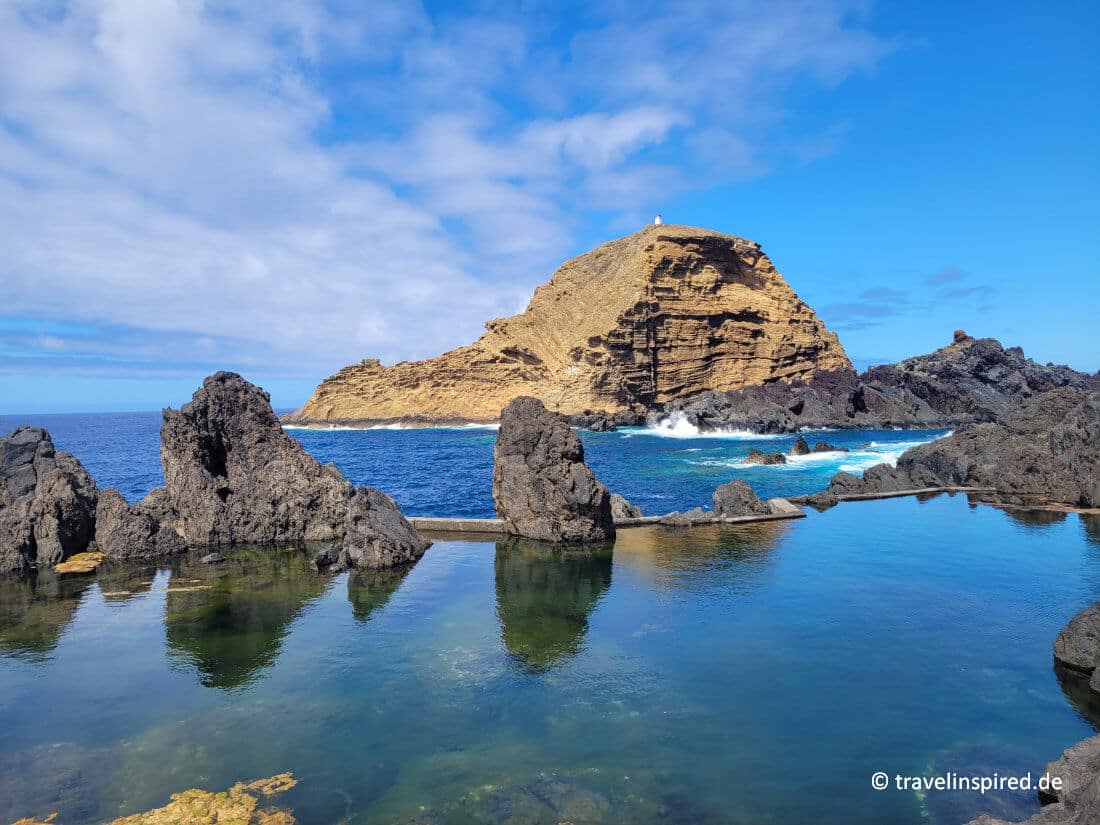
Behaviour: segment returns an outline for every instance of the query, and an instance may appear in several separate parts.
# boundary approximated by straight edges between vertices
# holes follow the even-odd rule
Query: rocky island
[[[851,365],[837,337],[793,291],[758,244],[735,236],[689,226],[661,225],[607,243],[562,265],[548,282],[538,288],[523,314],[487,322],[487,332],[472,344],[430,359],[384,366],[372,358],[347,367],[322,382],[305,405],[286,420],[306,424],[454,423],[495,421],[511,399],[523,395],[537,397],[552,411],[570,414],[624,415],[630,421],[666,404],[710,390],[733,390],[783,381],[811,380],[820,371],[850,370]]]

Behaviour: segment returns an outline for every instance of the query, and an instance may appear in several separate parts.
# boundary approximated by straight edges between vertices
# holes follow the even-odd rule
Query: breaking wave
[[[665,418],[661,419],[654,423],[640,428],[623,428],[629,431],[624,437],[636,434],[665,438],[691,439],[696,438],[738,440],[755,440],[779,438],[784,436],[775,434],[760,434],[747,430],[730,428],[714,430],[702,430],[690,422],[681,412],[676,412]]]
[[[833,451],[794,456],[784,453],[786,460],[784,464],[765,465],[745,462],[745,456],[713,457],[686,460],[686,463],[698,466],[785,471],[828,471],[830,474],[839,471],[861,474],[874,465],[885,463],[895,466],[898,459],[908,449],[928,443],[951,434],[951,432],[930,438],[891,442],[872,442],[853,448],[849,452]]]
[[[398,422],[393,423],[373,425],[365,427],[342,425],[305,425],[285,424],[281,425],[284,430],[305,430],[325,432],[330,431],[366,431],[389,430],[499,430],[499,423],[479,423],[473,422],[450,425],[436,425],[428,426]]]

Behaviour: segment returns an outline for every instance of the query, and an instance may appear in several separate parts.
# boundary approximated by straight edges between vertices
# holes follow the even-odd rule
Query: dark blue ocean
[[[648,428],[628,428],[612,433],[581,432],[589,464],[603,482],[651,515],[709,505],[714,488],[734,478],[744,478],[762,498],[810,493],[824,488],[838,469],[859,473],[876,463],[895,460],[908,447],[943,435],[944,431],[829,430],[803,433],[811,445],[820,439],[851,451],[790,458],[785,466],[743,465],[743,459],[751,448],[788,453],[797,435],[763,436],[737,432],[702,434],[682,420]],[[406,514],[460,517],[490,517],[493,513],[491,490],[495,428],[471,426],[454,428],[286,429],[321,461],[335,463],[352,483],[377,487],[395,498]],[[56,445],[80,458],[100,486],[116,486],[133,502],[163,482],[159,454],[160,412],[0,416],[0,433],[22,424],[40,425],[50,431]]]

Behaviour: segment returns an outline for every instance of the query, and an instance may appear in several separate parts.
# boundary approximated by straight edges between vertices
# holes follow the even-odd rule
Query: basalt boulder
[[[1057,663],[1072,670],[1085,674],[1094,674],[1100,665],[1100,600],[1075,615],[1059,633],[1054,643],[1054,657]],[[1096,679],[1089,684],[1094,690]]]
[[[558,414],[548,411],[540,400],[522,395],[507,405],[501,413],[500,426],[494,450],[493,498],[498,517],[503,519],[509,532],[530,538],[562,543],[586,543],[610,540],[615,534],[610,495],[585,463],[583,446],[579,437]]]
[[[392,498],[376,489],[360,486],[349,503],[342,557],[348,565],[364,570],[375,570],[408,565],[419,559],[431,543],[421,537],[402,513]]]
[[[129,505],[118,490],[107,488],[101,492],[96,511],[95,539],[97,548],[107,559],[146,559],[186,552],[186,545],[168,522],[157,517],[164,514],[159,510],[159,496],[154,498],[152,512],[140,504],[133,506]]]
[[[789,452],[791,456],[800,456],[809,454],[811,450],[806,440],[802,437],[798,437],[792,446]]]
[[[612,516],[614,521],[617,522],[624,520],[644,517],[643,511],[638,507],[632,504],[624,497],[617,493],[611,493],[610,496]]]
[[[22,572],[32,568],[52,566],[75,554],[86,550],[93,536],[98,492],[95,482],[78,460],[68,453],[56,450],[48,433],[40,428],[22,427],[0,439],[0,573]]]
[[[196,545],[227,545],[241,543],[282,543],[306,541],[343,541],[352,487],[333,465],[321,465],[295,440],[284,433],[270,405],[269,394],[233,373],[219,372],[207,378],[188,404],[179,410],[165,409],[163,416],[161,453],[168,496],[178,516],[177,527],[185,542]]]
[[[771,509],[767,503],[760,500],[750,486],[743,479],[735,479],[718,487],[712,495],[714,513],[720,517],[736,517],[752,515],[765,515],[771,513]]]

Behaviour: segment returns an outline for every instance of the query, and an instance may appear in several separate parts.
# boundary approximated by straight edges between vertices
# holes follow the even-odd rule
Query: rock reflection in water
[[[1003,512],[1014,522],[1029,527],[1044,527],[1060,523],[1066,520],[1068,514],[1064,511],[1036,509],[1027,509],[1012,507],[1004,507]]]
[[[348,598],[355,619],[360,622],[367,622],[374,612],[386,604],[410,570],[412,566],[400,568],[374,571],[368,570],[352,570],[349,574],[347,586]]]
[[[1081,514],[1079,517],[1085,533],[1086,539],[1090,544],[1100,547],[1100,515],[1094,514]]]
[[[546,672],[565,662],[581,650],[592,610],[611,584],[612,552],[609,545],[583,549],[559,549],[533,541],[507,540],[496,544],[495,571],[497,610],[504,644],[523,670],[532,673]]]
[[[1083,720],[1095,729],[1100,732],[1100,695],[1090,689],[1089,684],[1089,675],[1068,668],[1056,661],[1054,665],[1054,670],[1061,688],[1069,703]]]
[[[325,592],[329,579],[310,570],[307,556],[300,551],[263,549],[234,551],[221,565],[203,565],[193,557],[179,562],[174,568],[167,592],[165,621],[167,644],[171,653],[198,671],[204,686],[231,689],[247,685],[276,659],[289,626],[305,606]]]
[[[37,662],[48,658],[71,622],[86,592],[96,579],[88,576],[65,577],[46,571],[24,577],[0,577],[0,653]]]
[[[657,525],[624,529],[618,534],[615,549],[617,563],[665,587],[688,590],[713,586],[716,579],[708,574],[720,568],[735,568],[737,573],[732,581],[725,577],[721,579],[723,589],[756,586],[762,581],[762,575],[771,563],[774,552],[792,523],[784,521],[771,521],[736,525],[700,525],[684,530]]]

